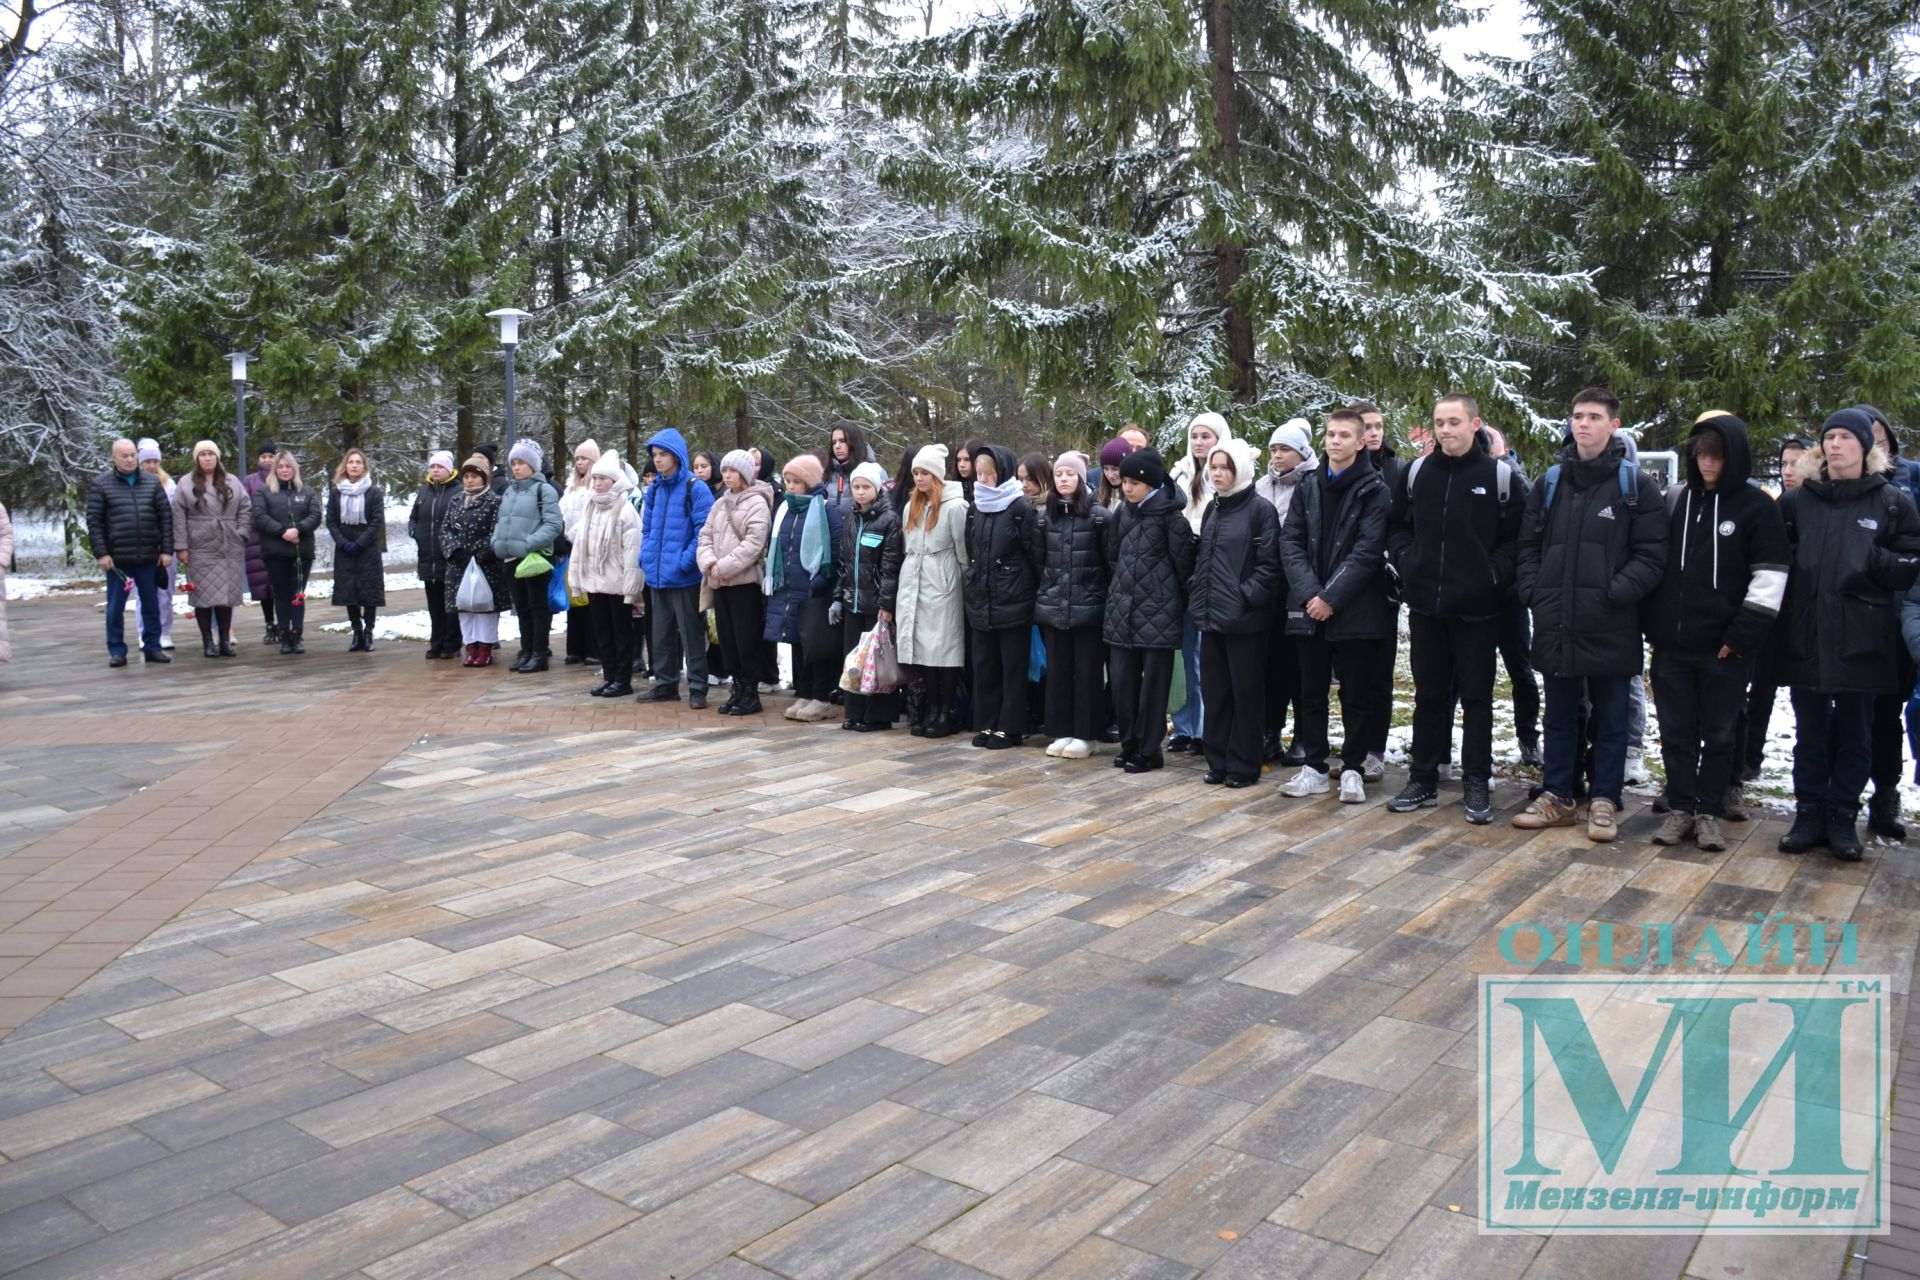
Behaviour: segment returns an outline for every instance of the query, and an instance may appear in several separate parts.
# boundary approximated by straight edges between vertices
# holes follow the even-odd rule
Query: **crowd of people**
[[[1859,810],[1870,782],[1869,831],[1901,839],[1902,716],[1920,652],[1920,469],[1901,458],[1886,416],[1868,405],[1832,413],[1815,439],[1791,435],[1778,447],[1778,496],[1759,484],[1746,424],[1716,409],[1693,422],[1670,487],[1640,466],[1613,394],[1591,387],[1574,397],[1558,457],[1535,478],[1465,394],[1441,397],[1408,458],[1387,443],[1380,408],[1364,401],[1328,413],[1317,437],[1303,418],[1272,430],[1264,458],[1216,412],[1196,415],[1172,464],[1132,425],[1098,450],[1050,457],[977,441],[910,447],[889,475],[855,423],[835,425],[824,449],[779,463],[764,449],[695,453],[676,429],[658,431],[635,461],[585,440],[555,480],[538,444],[431,457],[407,518],[433,624],[425,657],[492,665],[504,611],[517,616],[516,674],[550,671],[553,615],[566,614],[564,664],[598,666],[590,696],[706,706],[717,681],[731,686],[718,715],[762,715],[761,691],[779,685],[778,645],[791,650],[792,719],[942,739],[962,732],[987,751],[1043,742],[1048,756],[1082,759],[1115,742],[1114,766],[1136,775],[1163,768],[1168,752],[1202,755],[1207,784],[1246,789],[1274,762],[1293,769],[1279,793],[1363,804],[1383,777],[1400,639],[1406,635],[1415,696],[1408,780],[1385,804],[1396,813],[1436,806],[1457,762],[1466,822],[1491,823],[1496,662],[1508,672],[1520,760],[1543,777],[1516,828],[1584,826],[1588,839],[1611,841],[1653,698],[1666,777],[1656,842],[1723,850],[1780,686],[1792,691],[1796,817],[1778,847],[1860,859]],[[88,536],[107,578],[110,665],[128,662],[122,611],[137,596],[144,657],[165,663],[166,587],[187,591],[207,658],[232,657],[234,613],[250,590],[281,653],[303,653],[305,590],[323,523],[334,546],[331,602],[347,610],[354,650],[369,650],[384,595],[385,497],[362,451],[349,449],[324,487],[305,483],[295,455],[267,443],[243,479],[229,473],[216,443],[196,444],[188,477],[167,482],[151,442],[120,441],[88,497]],[[846,657],[879,630],[894,648],[902,678],[865,695],[840,688]],[[1337,688],[1343,741],[1330,742],[1330,704]],[[1186,695],[1168,717],[1176,672]]]

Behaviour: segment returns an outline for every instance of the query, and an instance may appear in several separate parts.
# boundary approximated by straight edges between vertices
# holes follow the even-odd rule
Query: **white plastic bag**
[[[476,557],[470,559],[461,580],[456,597],[456,607],[459,612],[485,613],[494,611],[493,595],[484,572]]]

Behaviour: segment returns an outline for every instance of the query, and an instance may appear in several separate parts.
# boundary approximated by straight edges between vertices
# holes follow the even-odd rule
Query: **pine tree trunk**
[[[743,450],[749,448],[749,424],[747,398],[743,391],[737,397],[734,407],[735,447]]]
[[[1206,15],[1207,40],[1211,57],[1212,96],[1217,152],[1224,184],[1237,194],[1240,187],[1239,157],[1240,143],[1232,37],[1230,0],[1208,0]],[[1256,374],[1251,316],[1232,296],[1246,266],[1243,246],[1230,242],[1215,246],[1216,301],[1224,316],[1228,358],[1232,367],[1231,395],[1237,403],[1252,403],[1256,393]]]
[[[452,11],[453,98],[451,115],[453,187],[456,192],[464,188],[471,169],[471,127],[469,113],[469,0],[454,0]],[[474,389],[465,361],[456,353],[458,368],[454,380],[456,461],[461,462],[471,455],[474,442]],[[471,281],[465,268],[459,267],[451,284],[454,297],[463,301],[471,295]],[[450,233],[457,233],[457,228],[449,228]]]

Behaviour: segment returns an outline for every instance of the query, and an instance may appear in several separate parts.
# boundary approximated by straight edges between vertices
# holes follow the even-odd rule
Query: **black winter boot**
[[[1862,844],[1856,829],[1857,809],[1833,807],[1827,811],[1825,825],[1827,846],[1836,860],[1850,862],[1861,860],[1864,852]]]
[[[1897,791],[1882,792],[1877,786],[1869,805],[1867,831],[1871,834],[1895,841],[1905,841],[1906,829],[1900,817],[1899,797]]]
[[[1789,831],[1780,838],[1777,845],[1779,851],[1790,854],[1800,854],[1825,845],[1828,838],[1828,828],[1825,815],[1820,804],[1802,801],[1796,804],[1795,819]]]

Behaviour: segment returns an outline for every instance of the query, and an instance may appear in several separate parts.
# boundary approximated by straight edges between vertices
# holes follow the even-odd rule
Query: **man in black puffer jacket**
[[[1339,676],[1344,736],[1339,798],[1346,803],[1364,802],[1364,759],[1378,727],[1390,718],[1391,706],[1378,704],[1370,678],[1381,660],[1380,651],[1395,647],[1397,606],[1388,597],[1384,571],[1390,495],[1383,475],[1361,456],[1362,420],[1352,409],[1330,413],[1323,437],[1323,463],[1300,483],[1281,534],[1281,552],[1287,580],[1285,626],[1296,639],[1301,675],[1295,741],[1307,757],[1296,776],[1283,785],[1281,794],[1297,798],[1329,791],[1329,694],[1334,675]]]
[[[1872,768],[1871,729],[1874,697],[1897,691],[1900,674],[1897,602],[1920,576],[1920,518],[1911,499],[1887,479],[1887,454],[1875,445],[1871,417],[1856,408],[1835,413],[1825,422],[1819,451],[1808,451],[1797,464],[1804,483],[1783,495],[1780,505],[1792,551],[1792,567],[1776,640],[1776,658],[1783,683],[1791,685],[1796,727],[1794,761],[1795,823],[1777,845],[1783,853],[1802,853],[1824,843],[1838,860],[1857,861],[1864,854],[1855,828],[1861,797]]]
[[[1580,756],[1580,705],[1583,694],[1590,700],[1595,746],[1587,835],[1600,843],[1616,838],[1627,754],[1629,681],[1644,665],[1638,606],[1658,585],[1666,563],[1666,532],[1660,487],[1653,477],[1628,462],[1625,444],[1619,437],[1618,399],[1602,388],[1587,388],[1576,395],[1570,419],[1572,440],[1530,495],[1523,523],[1517,581],[1519,598],[1531,608],[1534,622],[1533,663],[1546,681],[1544,790],[1513,823],[1520,829],[1572,826],[1575,820],[1574,791]]]
[[[1644,609],[1645,630],[1653,651],[1651,678],[1657,707],[1670,810],[1654,840],[1661,845],[1678,845],[1691,835],[1702,850],[1719,851],[1727,847],[1719,826],[1730,787],[1736,786],[1735,733],[1754,661],[1774,629],[1786,588],[1790,552],[1778,506],[1765,491],[1750,485],[1751,455],[1746,424],[1728,413],[1710,410],[1696,420],[1685,450],[1685,481],[1666,494],[1669,536],[1666,573]]]
[[[1411,662],[1415,688],[1415,709],[1409,783],[1387,808],[1400,813],[1437,804],[1438,770],[1451,753],[1454,699],[1460,702],[1464,732],[1462,758],[1466,818],[1477,826],[1491,822],[1492,716],[1495,664],[1506,597],[1516,574],[1519,530],[1528,488],[1510,464],[1492,457],[1475,402],[1465,395],[1448,395],[1434,408],[1435,451],[1401,468],[1389,526],[1390,551],[1410,613]]]
[[[112,667],[125,667],[128,653],[124,635],[124,611],[130,589],[139,591],[143,654],[149,663],[166,663],[172,660],[161,647],[161,617],[158,592],[159,576],[170,563],[174,546],[171,504],[158,478],[139,469],[134,442],[120,438],[111,447],[112,468],[95,478],[88,493],[86,515],[89,546],[107,577],[106,639]]]

